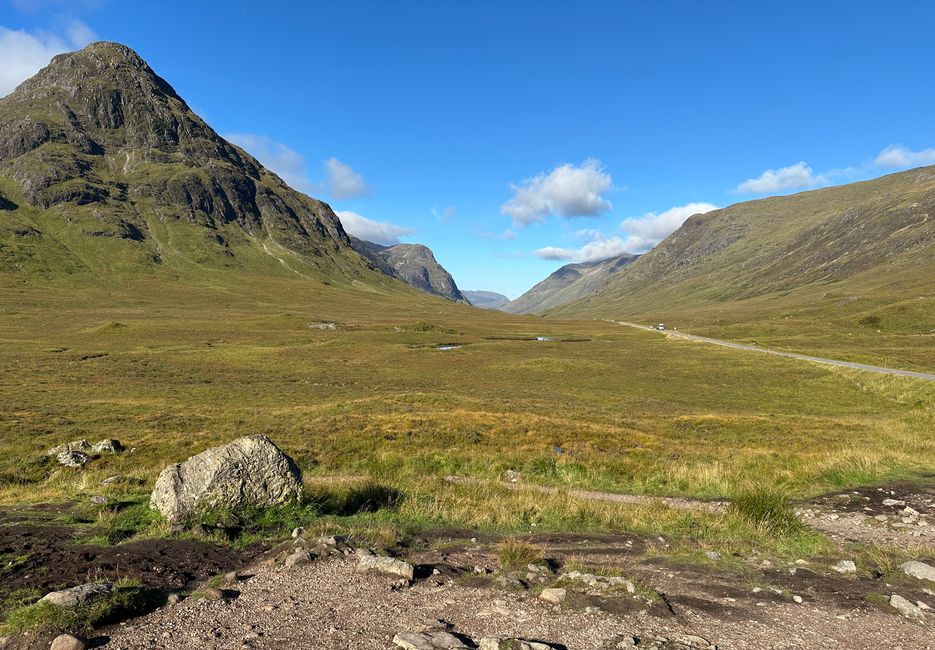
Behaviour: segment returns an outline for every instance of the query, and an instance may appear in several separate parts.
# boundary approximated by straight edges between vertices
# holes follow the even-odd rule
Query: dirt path
[[[438,618],[448,622],[456,632],[475,640],[490,635],[539,639],[569,650],[615,649],[622,639],[637,638],[637,648],[665,647],[672,650],[705,647],[710,643],[722,649],[776,649],[900,647],[904,650],[935,648],[935,630],[900,617],[891,608],[871,603],[864,596],[868,586],[856,578],[830,577],[802,568],[775,567],[746,582],[715,568],[684,567],[659,560],[621,566],[621,571],[639,581],[652,596],[597,588],[565,580],[568,597],[562,605],[548,604],[537,597],[541,587],[559,580],[558,574],[540,580],[526,576],[527,587],[506,587],[497,583],[495,575],[481,575],[497,565],[490,548],[454,540],[436,540],[441,550],[413,552],[410,556],[422,576],[409,587],[397,588],[389,576],[356,574],[354,556],[332,557],[294,568],[268,564],[256,568],[252,576],[232,586],[240,595],[231,602],[191,598],[111,630],[106,648],[129,650],[183,648],[221,650],[277,649],[387,650],[398,633],[420,631]],[[559,539],[541,543],[558,561],[587,560],[592,546],[602,552],[610,546],[626,548],[624,539]],[[652,645],[664,638],[671,645]]]
[[[705,337],[669,330],[660,333],[654,328],[628,322],[611,320],[610,322],[638,329],[656,332],[669,337],[673,337],[746,351],[750,351],[812,362],[822,364],[849,368],[871,372],[908,377],[930,381],[935,381],[935,374],[883,367],[853,362],[817,357],[796,353],[763,348],[757,346],[738,343]]]

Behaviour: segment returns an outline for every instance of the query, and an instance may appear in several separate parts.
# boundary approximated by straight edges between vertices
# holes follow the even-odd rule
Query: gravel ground
[[[105,647],[126,650],[192,648],[222,650],[317,648],[325,649],[386,650],[396,632],[419,631],[436,618],[450,621],[456,631],[476,639],[488,635],[519,636],[561,644],[572,650],[592,650],[619,635],[672,637],[678,634],[697,634],[722,648],[893,648],[912,649],[935,648],[935,632],[930,621],[923,626],[901,618],[883,608],[857,603],[851,608],[834,599],[805,601],[804,605],[756,594],[750,598],[720,597],[723,586],[712,580],[710,594],[704,580],[692,579],[668,568],[659,568],[659,588],[664,588],[673,607],[635,605],[633,596],[621,594],[613,598],[626,599],[625,607],[606,606],[599,609],[571,597],[567,605],[550,605],[535,598],[535,591],[517,593],[489,585],[478,587],[432,578],[421,580],[409,588],[394,589],[390,577],[355,574],[353,557],[326,559],[298,567],[260,566],[252,577],[235,585],[241,596],[230,602],[192,598],[107,631],[111,638]]]

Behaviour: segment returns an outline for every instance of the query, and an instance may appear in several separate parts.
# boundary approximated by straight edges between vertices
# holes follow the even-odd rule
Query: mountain
[[[471,304],[477,307],[489,309],[499,309],[510,301],[508,297],[499,293],[488,291],[462,291],[462,293],[468,300]]]
[[[726,208],[690,217],[674,234],[616,274],[598,291],[577,301],[550,310],[548,314],[569,317],[644,318],[678,324],[731,323],[772,321],[768,328],[778,331],[788,319],[828,326],[833,322],[871,325],[878,331],[881,324],[930,337],[935,325],[935,167],[925,167],[852,184],[736,204]]]
[[[173,275],[235,268],[267,274],[296,275],[342,284],[382,282],[355,250],[335,214],[327,204],[295,191],[245,152],[222,138],[187,106],[184,100],[129,47],[100,41],[77,52],[56,56],[50,64],[0,102],[0,271],[52,280],[79,276],[105,282],[123,273]]]
[[[398,244],[391,246],[385,246],[349,236],[352,247],[371,262],[375,267],[390,276],[401,280],[422,291],[460,302],[468,302],[447,270],[437,262],[431,250],[426,246],[419,244]]]
[[[570,264],[563,266],[516,299],[499,308],[504,311],[516,314],[540,314],[551,308],[574,301],[590,294],[602,286],[609,278],[634,261],[638,256],[627,254],[608,259],[592,262]]]

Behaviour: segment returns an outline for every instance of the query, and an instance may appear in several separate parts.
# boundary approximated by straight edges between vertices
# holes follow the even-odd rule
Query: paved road
[[[931,381],[935,381],[935,374],[931,374],[913,371],[882,367],[859,363],[817,357],[795,353],[773,350],[751,345],[737,343],[699,336],[671,330],[659,333],[667,336],[675,337],[742,350],[762,353],[791,358],[823,364],[851,368],[860,370],[885,374],[902,376]],[[649,331],[658,332],[655,328],[622,321],[610,321],[618,324]]]

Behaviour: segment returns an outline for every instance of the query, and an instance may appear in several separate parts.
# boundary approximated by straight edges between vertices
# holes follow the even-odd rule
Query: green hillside
[[[612,277],[600,290],[581,300],[551,309],[550,316],[625,319],[664,323],[693,332],[840,357],[919,368],[935,369],[935,169],[929,166],[864,182],[739,204],[690,218],[669,238]]]

